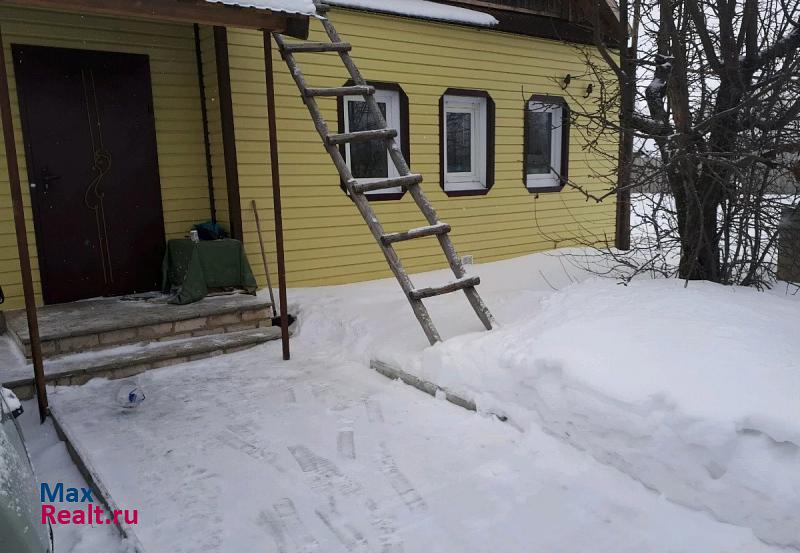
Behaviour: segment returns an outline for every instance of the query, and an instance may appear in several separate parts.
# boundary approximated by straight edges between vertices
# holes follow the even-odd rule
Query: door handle
[[[50,183],[54,182],[60,179],[62,176],[50,174],[48,168],[44,167],[41,171],[41,177],[40,179],[45,188],[45,192],[49,191],[49,187]]]

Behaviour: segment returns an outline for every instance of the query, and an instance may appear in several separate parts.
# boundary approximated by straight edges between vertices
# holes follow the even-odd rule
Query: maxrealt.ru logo
[[[42,483],[40,490],[40,500],[42,504],[41,523],[55,525],[89,525],[118,524],[122,522],[133,525],[138,524],[138,509],[116,509],[111,513],[106,513],[102,507],[94,503],[93,492],[92,488],[84,488],[66,487],[60,482],[52,486],[47,483]],[[58,508],[51,503],[68,503],[81,504],[81,506],[73,509]]]

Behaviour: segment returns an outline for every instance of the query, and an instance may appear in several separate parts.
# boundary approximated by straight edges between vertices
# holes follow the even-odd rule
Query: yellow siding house
[[[259,282],[265,285],[251,201],[257,202],[268,257],[275,255],[262,35],[259,31],[164,22],[25,7],[25,2],[0,2],[0,24],[6,61],[37,298],[40,303],[55,303],[106,294],[123,294],[156,287],[164,239],[184,236],[193,224],[214,218],[244,243]],[[591,33],[580,16],[582,2],[516,1],[439,2],[438,6],[492,16],[499,22],[491,26],[391,12],[393,2],[373,3],[370,9],[334,5],[328,13],[366,79],[371,83],[391,127],[394,121],[413,172],[424,175],[424,189],[443,220],[452,226],[451,236],[459,253],[481,263],[574,244],[614,239],[615,203],[589,203],[564,180],[601,193],[609,184],[597,176],[614,170],[607,158],[587,153],[585,133],[568,127],[569,114],[591,105],[592,97],[583,99],[588,77],[564,91],[564,76],[586,74],[582,45],[590,43]],[[288,286],[312,286],[360,281],[391,275],[379,248],[342,186],[286,66],[273,48]],[[0,154],[0,280],[9,310],[24,305],[5,156]],[[402,231],[424,224],[410,197],[390,194],[373,203],[380,219],[390,231]],[[340,87],[347,79],[337,55],[318,53],[303,56],[305,77],[315,87]],[[411,273],[446,266],[435,239],[401,243],[397,251]],[[351,131],[365,123],[357,98],[319,99],[330,128]],[[386,160],[369,149],[351,146],[345,153],[353,171],[365,176],[386,177]],[[46,96],[78,97],[86,106],[83,120],[61,121],[59,104]],[[82,170],[75,159],[86,159],[86,186],[78,195],[59,192],[65,174]],[[101,191],[92,175],[109,174],[127,185],[124,201]],[[53,247],[64,235],[86,235],[86,252]],[[311,19],[309,41],[324,41],[320,27]],[[126,152],[109,159],[102,154],[115,144]],[[61,289],[69,279],[84,279],[65,294]],[[58,153],[48,157],[46,144],[59,144]],[[119,287],[107,287],[107,275],[113,273]],[[78,127],[82,139],[63,138]],[[73,266],[83,274],[67,274],[64,266]],[[84,208],[88,215],[78,221],[75,214]]]

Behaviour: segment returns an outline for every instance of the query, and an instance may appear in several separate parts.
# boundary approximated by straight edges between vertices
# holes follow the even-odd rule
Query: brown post
[[[220,111],[223,148],[224,166],[226,178],[229,214],[230,233],[233,238],[244,241],[240,199],[239,180],[234,117],[232,98],[227,31],[226,27],[214,26],[213,30],[218,89],[218,100]]]
[[[12,204],[25,303],[29,332],[40,421],[44,422],[48,414],[48,402],[45,384],[39,330],[27,237],[14,133],[4,49],[2,35],[0,30],[0,111],[8,170]]]
[[[205,78],[203,64],[199,25],[195,23],[193,26],[195,46],[195,51],[201,106],[205,157],[211,222],[217,223],[216,208],[213,175],[213,171],[209,133],[208,107],[205,89]]]
[[[283,360],[290,360],[286,283],[282,215],[280,188],[280,180],[275,100],[274,95],[274,86],[272,52],[271,33],[267,31],[262,31],[263,36],[266,82],[267,102],[269,125],[269,141],[271,170],[273,191],[274,217],[276,241],[279,285],[280,317],[281,321]]]

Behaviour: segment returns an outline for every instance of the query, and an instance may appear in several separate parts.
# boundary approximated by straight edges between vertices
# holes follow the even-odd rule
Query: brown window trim
[[[398,92],[400,103],[400,147],[404,157],[409,167],[411,167],[410,148],[409,105],[408,97],[401,86],[397,83],[392,82],[372,81],[367,81],[367,84],[373,86],[378,90],[386,90]],[[366,194],[370,201],[384,201],[401,199],[405,194],[407,190],[403,189],[403,191],[398,193],[380,194],[368,193]],[[344,97],[337,97],[337,107],[338,133],[345,133],[345,128]],[[339,145],[341,155],[347,161],[345,145]],[[350,78],[343,86],[352,86],[356,83]],[[340,186],[346,194],[347,191],[344,181],[340,179]]]
[[[489,93],[483,90],[452,88],[447,88],[439,98],[439,183],[444,193],[449,197],[477,196],[488,194],[494,183],[495,169],[495,104]],[[444,99],[446,95],[455,96],[480,97],[486,99],[486,153],[485,157],[486,167],[486,185],[484,189],[473,190],[447,191],[445,187],[445,178],[444,123]]]
[[[534,194],[539,193],[554,192],[558,192],[562,191],[568,179],[569,159],[569,148],[570,110],[569,105],[563,97],[546,95],[533,95],[524,103],[523,120],[523,134],[524,132],[522,159],[522,181],[523,185],[527,191]],[[527,120],[528,104],[533,101],[548,104],[560,105],[562,108],[562,134],[560,178],[560,185],[549,187],[541,187],[529,188],[527,185],[526,153],[528,149],[528,127]]]

